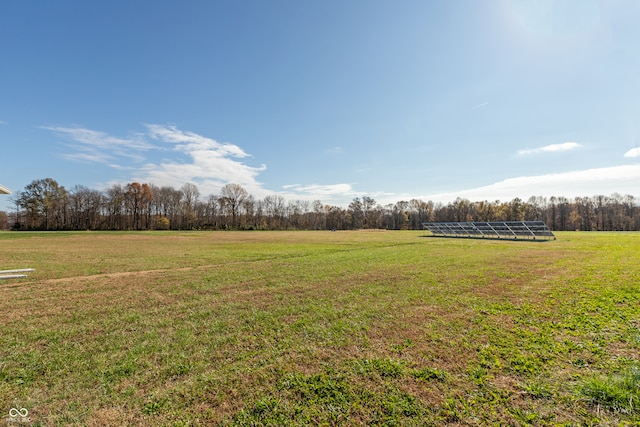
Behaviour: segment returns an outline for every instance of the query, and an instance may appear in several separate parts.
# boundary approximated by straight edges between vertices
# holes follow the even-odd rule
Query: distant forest
[[[420,229],[425,221],[487,221],[542,220],[554,231],[576,230],[629,231],[640,231],[640,207],[632,195],[598,195],[591,197],[531,197],[526,201],[516,198],[508,202],[494,201],[473,202],[460,198],[447,204],[415,199],[380,206],[372,197],[355,197],[347,208],[325,204],[320,201],[286,200],[281,195],[269,195],[261,199],[256,199],[238,184],[224,185],[219,194],[202,197],[196,185],[187,182],[179,189],[135,182],[124,185],[113,185],[102,192],[82,186],[67,190],[53,179],[47,178],[34,181],[12,197],[16,210],[0,213],[0,229],[30,230],[289,230]]]

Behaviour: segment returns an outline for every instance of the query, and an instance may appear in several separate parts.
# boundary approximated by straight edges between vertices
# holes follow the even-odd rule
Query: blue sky
[[[355,197],[368,196],[383,204],[414,198],[446,202],[462,196],[471,200],[508,201],[515,197],[630,194],[640,198],[640,25],[640,2],[611,0],[397,0],[300,0],[180,1],[155,0],[94,2],[61,0],[53,2],[7,1],[0,6],[0,141],[2,161],[0,183],[18,192],[35,179],[52,178],[69,189],[79,185],[101,190],[114,183],[145,182],[179,188],[186,182],[197,184],[202,197],[216,193],[226,183],[239,183],[257,198],[279,193],[288,200],[303,199],[346,205]],[[10,196],[0,196],[0,209],[11,209]]]

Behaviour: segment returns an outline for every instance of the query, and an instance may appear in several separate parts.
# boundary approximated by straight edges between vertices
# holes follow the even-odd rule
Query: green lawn
[[[638,425],[640,416],[640,233],[558,233],[557,241],[537,242],[432,238],[421,232],[377,231],[341,232],[296,232],[0,233],[0,269],[35,267],[27,279],[0,281],[0,412],[8,421],[10,408],[28,409],[31,426],[193,425]]]

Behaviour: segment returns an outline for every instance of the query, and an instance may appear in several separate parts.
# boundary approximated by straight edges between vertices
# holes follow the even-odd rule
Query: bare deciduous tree
[[[248,196],[248,192],[241,186],[237,184],[228,184],[221,188],[221,196],[219,200],[223,205],[226,208],[231,212],[232,220],[231,226],[233,228],[237,227],[237,218],[239,209],[244,201]]]

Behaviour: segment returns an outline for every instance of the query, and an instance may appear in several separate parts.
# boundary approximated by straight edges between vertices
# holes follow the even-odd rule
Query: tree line
[[[14,197],[15,211],[0,213],[0,229],[29,230],[176,230],[195,229],[226,230],[279,230],[290,229],[313,230],[390,229],[421,229],[424,222],[437,221],[497,221],[542,220],[554,231],[574,230],[593,231],[640,231],[640,209],[634,196],[615,194],[608,196],[578,197],[571,199],[564,197],[531,197],[526,201],[516,198],[508,202],[494,201],[474,202],[461,198],[447,204],[415,199],[382,205],[369,196],[355,197],[346,208],[315,201],[298,200],[288,201],[276,194],[257,199],[239,184],[228,184],[221,188],[220,194],[202,197],[196,185],[187,182],[179,190],[169,186],[158,187],[152,184],[133,182],[125,185],[115,184],[102,191],[80,186],[67,190],[50,177],[33,181]]]

